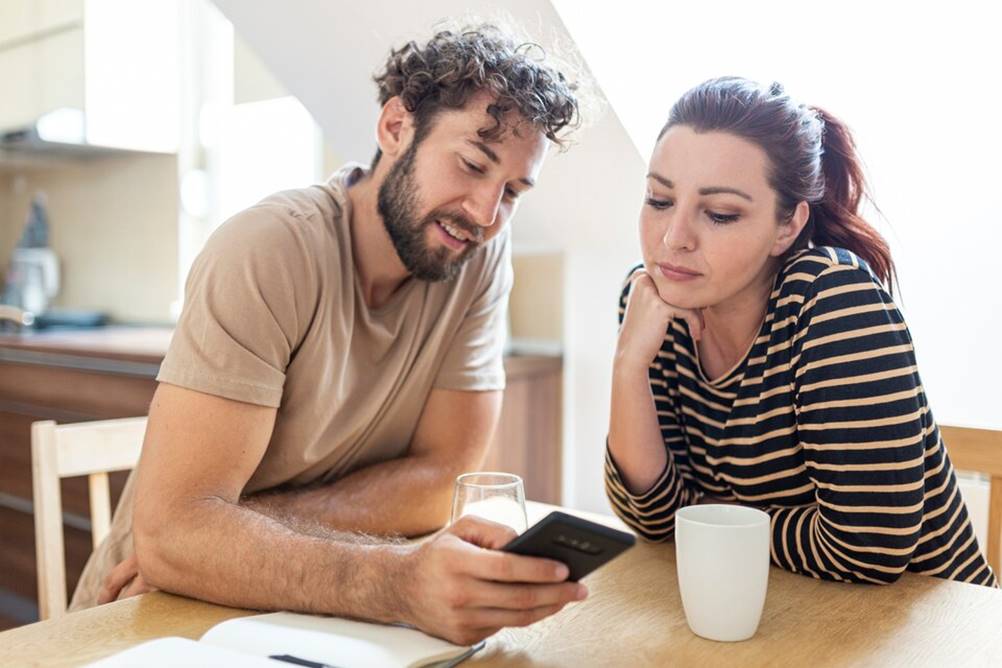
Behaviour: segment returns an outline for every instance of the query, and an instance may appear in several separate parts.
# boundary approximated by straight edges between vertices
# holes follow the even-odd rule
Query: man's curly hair
[[[484,90],[495,98],[486,109],[495,125],[478,130],[483,141],[500,140],[506,131],[504,118],[511,110],[542,131],[547,138],[563,147],[563,141],[559,134],[564,128],[576,128],[580,123],[576,83],[570,82],[553,66],[545,62],[545,54],[540,46],[531,42],[518,43],[491,23],[458,30],[441,30],[423,45],[412,40],[400,48],[391,51],[383,71],[373,78],[378,86],[378,102],[383,105],[394,96],[399,96],[404,106],[415,118],[415,142],[420,142],[427,134],[437,113],[445,109],[460,109],[477,93]],[[378,163],[382,153],[377,149],[372,168]]]

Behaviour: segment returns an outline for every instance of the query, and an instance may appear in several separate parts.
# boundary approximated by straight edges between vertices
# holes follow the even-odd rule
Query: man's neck
[[[377,204],[379,185],[374,174],[369,173],[347,189],[347,196],[351,204],[351,215],[349,223],[355,268],[365,302],[369,308],[377,309],[386,304],[401,285],[411,277],[401,261],[378,211]]]

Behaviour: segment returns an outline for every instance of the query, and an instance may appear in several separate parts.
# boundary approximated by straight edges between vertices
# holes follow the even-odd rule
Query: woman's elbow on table
[[[891,544],[875,545],[869,542],[844,542],[836,554],[839,562],[826,564],[812,564],[813,569],[819,565],[836,567],[832,569],[826,568],[822,569],[832,574],[830,579],[878,585],[887,585],[896,583],[907,569],[917,544],[917,534],[914,541],[909,540],[904,544]],[[867,548],[865,551],[855,548]]]

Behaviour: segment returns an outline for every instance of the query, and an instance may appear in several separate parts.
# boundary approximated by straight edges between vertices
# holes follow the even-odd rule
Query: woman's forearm
[[[640,494],[653,487],[667,464],[667,455],[649,382],[647,366],[617,355],[614,363],[609,438],[608,447],[629,493]]]

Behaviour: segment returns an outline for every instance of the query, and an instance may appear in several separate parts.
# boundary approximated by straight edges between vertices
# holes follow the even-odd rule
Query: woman
[[[905,570],[997,587],[996,579],[979,550],[956,480],[922,387],[907,327],[888,293],[895,269],[886,242],[857,212],[866,187],[852,138],[844,125],[823,110],[795,103],[777,83],[765,88],[742,78],[710,80],[685,94],[673,108],[652,155],[640,227],[644,264],[633,272],[621,298],[621,326],[615,358],[606,469],[606,490],[617,513],[647,540],[672,538],[675,510],[710,497],[759,507],[772,517],[771,560],[781,567],[819,579],[890,584]]]

